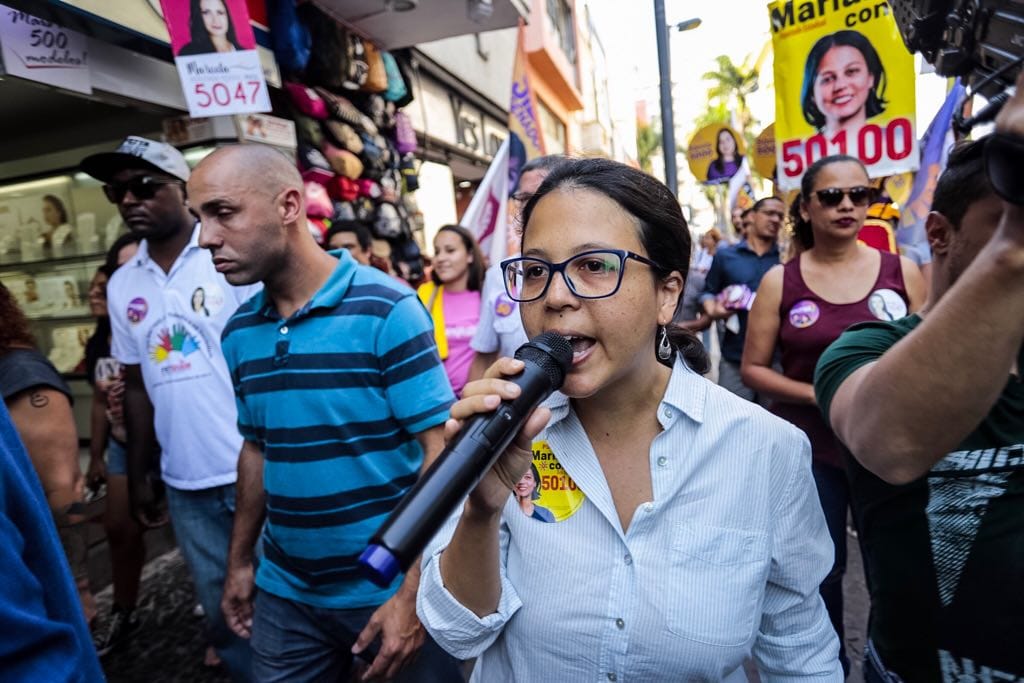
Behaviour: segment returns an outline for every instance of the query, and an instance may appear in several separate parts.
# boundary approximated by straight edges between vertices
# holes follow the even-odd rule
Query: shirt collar
[[[698,423],[703,422],[707,393],[707,383],[702,376],[690,369],[678,354],[668,384],[659,408],[664,405],[671,406]],[[552,416],[547,429],[567,418],[570,411],[570,399],[561,392],[556,392],[542,404],[551,410]],[[659,409],[658,418],[663,427],[667,427],[670,420],[665,419],[664,411]]]
[[[741,239],[735,246],[737,250],[742,249],[757,256],[756,252],[751,249],[746,239]],[[778,242],[777,241],[772,244],[769,250],[761,256],[766,256],[772,254],[779,254]]]
[[[146,266],[151,260],[148,248],[148,240],[144,239],[140,241],[139,246],[134,257],[134,264],[137,266]],[[194,225],[192,234],[189,241],[176,260],[180,259],[183,255],[195,249],[199,249],[199,237],[201,225],[197,221]]]
[[[344,248],[327,252],[339,260],[331,275],[321,288],[313,296],[308,303],[293,314],[289,320],[295,320],[306,316],[311,311],[318,308],[333,308],[340,304],[342,300],[347,293],[355,274],[358,265],[348,250]],[[268,297],[264,288],[258,295],[256,303],[261,315],[275,321],[280,319],[274,304]]]

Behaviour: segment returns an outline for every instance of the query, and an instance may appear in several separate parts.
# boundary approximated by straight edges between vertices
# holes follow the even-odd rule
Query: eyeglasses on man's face
[[[507,295],[516,302],[529,302],[545,297],[554,273],[560,273],[572,293],[581,299],[599,299],[614,295],[621,285],[626,260],[633,260],[658,269],[658,264],[634,252],[614,249],[598,249],[585,251],[559,263],[553,263],[536,257],[520,257],[501,261]]]
[[[182,183],[178,180],[158,178],[146,175],[141,175],[119,183],[110,183],[103,186],[104,193],[109,201],[114,204],[120,204],[129,191],[135,199],[142,201],[152,199],[161,186]]]

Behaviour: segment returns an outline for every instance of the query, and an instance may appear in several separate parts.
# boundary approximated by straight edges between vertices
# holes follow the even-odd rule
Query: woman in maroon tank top
[[[802,250],[793,260],[766,273],[750,314],[741,371],[745,385],[774,399],[770,410],[804,430],[811,442],[813,457],[812,467],[820,498],[836,551],[835,565],[820,590],[843,647],[842,578],[846,562],[846,518],[849,499],[842,448],[816,405],[812,381],[815,367],[820,355],[847,327],[863,321],[897,319],[917,310],[925,301],[925,284],[916,266],[908,259],[860,245],[856,239],[865,219],[872,194],[867,173],[860,161],[848,156],[831,156],[814,163],[803,176],[793,230]],[[777,352],[781,361],[781,373],[771,367]],[[849,665],[842,647],[840,655],[845,671]]]

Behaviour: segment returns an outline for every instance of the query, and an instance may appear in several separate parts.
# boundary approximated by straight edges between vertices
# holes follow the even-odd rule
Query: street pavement
[[[179,551],[175,548],[149,561],[144,571],[138,611],[142,623],[129,645],[110,654],[102,661],[110,683],[164,683],[183,681],[199,683],[227,683],[229,679],[222,668],[209,669],[202,664],[206,645],[203,634],[202,618],[192,614],[196,601],[186,567]],[[846,641],[852,668],[849,681],[862,681],[861,669],[868,610],[868,600],[859,550],[855,538],[849,537],[849,563],[844,585],[846,600]],[[110,586],[96,595],[102,619],[108,614],[112,595]],[[759,681],[756,672],[747,672],[751,681]]]

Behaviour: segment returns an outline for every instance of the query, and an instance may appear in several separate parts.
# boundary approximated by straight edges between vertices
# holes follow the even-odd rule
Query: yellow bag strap
[[[448,346],[445,331],[445,325],[443,307],[443,285],[439,286],[429,282],[420,286],[417,293],[419,298],[427,309],[433,321],[435,341],[441,359],[445,360],[448,356]]]

